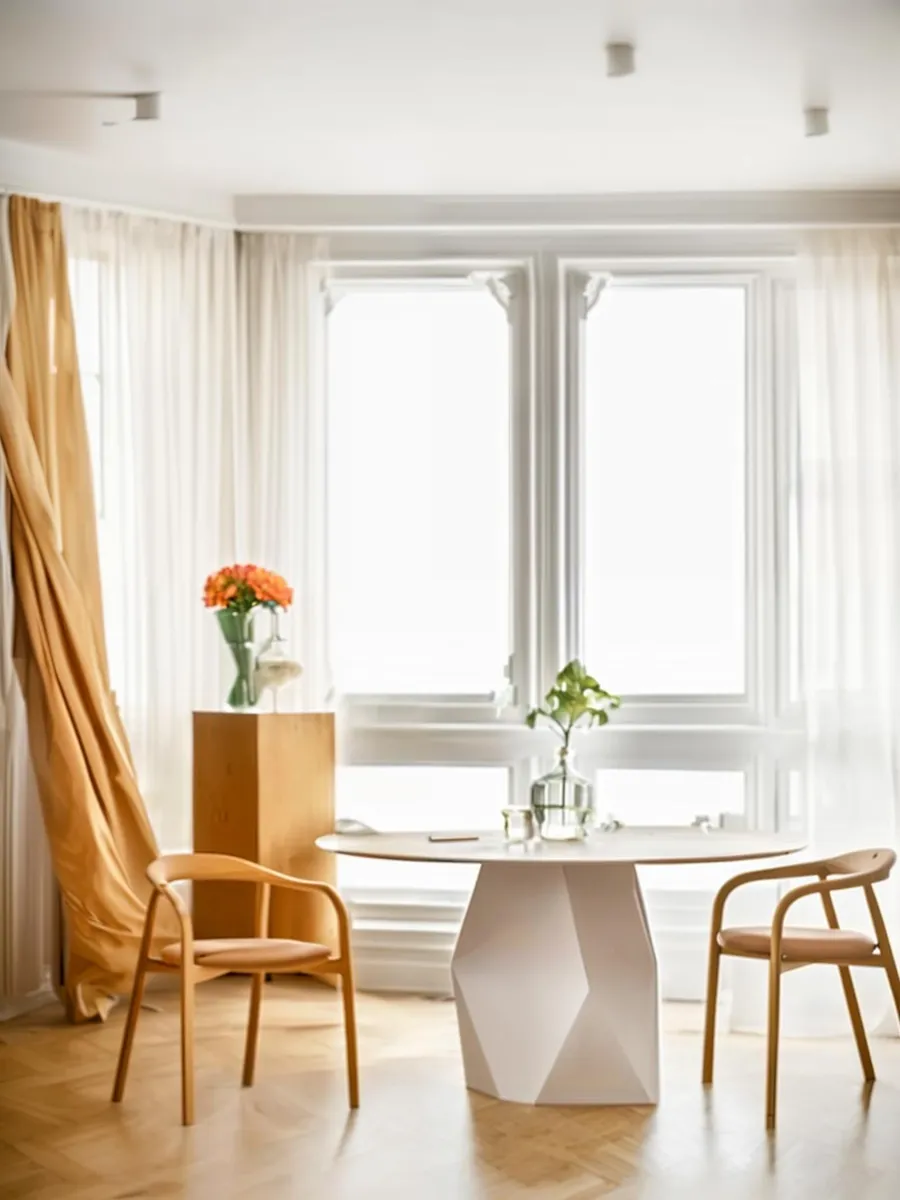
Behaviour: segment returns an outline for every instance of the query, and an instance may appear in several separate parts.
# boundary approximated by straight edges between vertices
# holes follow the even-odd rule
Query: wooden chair
[[[781,976],[785,971],[813,964],[837,965],[865,1079],[873,1082],[875,1075],[850,967],[883,967],[900,1017],[900,977],[873,885],[888,878],[897,858],[890,849],[861,850],[835,858],[751,871],[731,879],[720,889],[714,902],[711,927],[703,1059],[703,1084],[710,1085],[713,1079],[715,1025],[720,959],[723,954],[756,959],[769,962],[769,983],[766,1106],[766,1128],[775,1128]],[[816,875],[819,880],[789,890],[777,904],[771,927],[722,928],[726,900],[735,889],[751,882],[789,879]],[[863,889],[875,936],[840,929],[832,896],[833,892],[850,889]],[[828,928],[793,928],[784,926],[787,913],[799,899],[820,894]]]
[[[257,1050],[261,1001],[265,976],[272,973],[318,973],[338,975],[341,979],[350,1108],[359,1107],[355,1002],[348,912],[338,893],[327,884],[293,878],[236,857],[217,854],[179,854],[160,857],[146,869],[154,888],[149,901],[112,1096],[114,1103],[122,1100],[135,1032],[148,972],[180,973],[182,1100],[183,1123],[188,1126],[194,1122],[193,1052],[194,992],[198,968],[252,975],[249,1018],[242,1077],[243,1086],[252,1086]],[[225,880],[256,883],[255,938],[194,940],[192,922],[187,906],[171,883],[182,880]],[[338,948],[336,953],[324,945],[267,937],[270,887],[323,893],[332,904],[338,920]],[[162,897],[174,907],[180,926],[180,941],[164,947],[157,958],[150,955],[156,909]]]

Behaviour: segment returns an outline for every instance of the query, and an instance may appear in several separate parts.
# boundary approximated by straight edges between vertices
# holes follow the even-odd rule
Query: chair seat
[[[235,938],[231,939],[202,939],[194,942],[194,961],[196,965],[236,971],[284,971],[326,961],[331,955],[329,948],[323,945],[287,939],[269,938]],[[182,956],[181,942],[168,945],[161,950],[160,959],[171,965],[180,965]]]
[[[868,958],[876,951],[877,943],[866,934],[842,929],[785,927],[782,939],[782,958],[789,961],[804,962],[827,961],[853,961]],[[734,927],[721,930],[718,936],[718,944],[723,951],[770,956],[771,928],[764,927]]]

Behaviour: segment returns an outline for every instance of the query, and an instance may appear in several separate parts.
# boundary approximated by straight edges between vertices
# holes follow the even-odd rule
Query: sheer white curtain
[[[896,847],[900,822],[900,231],[854,231],[811,233],[804,242],[798,261],[798,313],[801,473],[801,518],[802,672],[810,741],[807,780],[811,834],[816,853],[878,845]],[[840,1020],[839,1029],[847,1029],[835,980],[824,997],[810,986],[799,1012],[811,1032]],[[870,1025],[886,1027],[889,1000],[881,972],[858,972]],[[869,929],[864,907],[845,909],[846,923]],[[896,938],[900,934],[895,893],[886,896]]]
[[[54,940],[54,896],[47,846],[29,753],[25,706],[14,663],[14,619],[15,613],[5,469],[0,453],[0,1019],[17,1014],[42,997],[53,998],[49,983]],[[4,353],[14,298],[14,280],[8,233],[8,197],[0,197],[0,353]]]
[[[320,301],[326,245],[321,241],[294,234],[239,234],[238,239],[239,283],[247,394],[245,413],[246,484],[241,512],[241,554],[281,573],[295,588],[294,604],[281,623],[292,653],[304,666],[302,678],[279,702],[279,708],[320,709],[329,702],[331,678],[327,647],[326,493],[325,414],[322,359],[324,310]],[[265,696],[263,708],[272,702]]]
[[[98,264],[97,311],[75,304],[80,347],[92,320],[99,320],[99,392],[94,447],[100,518],[101,557],[112,683],[130,739],[142,790],[161,848],[172,850],[191,846],[191,711],[220,705],[226,692],[227,660],[201,597],[205,574],[235,557],[241,475],[243,391],[240,376],[235,240],[231,231],[95,210],[70,209],[65,213],[74,292],[85,264]]]
[[[221,708],[233,671],[213,617],[202,605],[202,586],[207,573],[231,561],[255,561],[281,572],[295,588],[295,603],[282,628],[305,674],[286,694],[279,707],[318,707],[328,691],[325,621],[324,411],[318,379],[316,273],[311,261],[323,248],[295,235],[237,235],[231,231],[114,213],[72,209],[65,214],[75,290],[85,262],[99,266],[99,414],[97,418],[102,566],[112,682],[132,744],[139,780],[160,845],[167,851],[191,846],[191,712],[197,708]],[[94,296],[77,314],[86,338]]]

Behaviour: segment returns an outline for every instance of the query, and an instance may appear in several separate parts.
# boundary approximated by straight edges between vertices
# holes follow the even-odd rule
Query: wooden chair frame
[[[713,1084],[715,1030],[720,961],[723,954],[769,962],[766,1105],[766,1125],[769,1130],[775,1127],[780,1016],[781,975],[786,971],[809,965],[837,965],[865,1081],[874,1081],[875,1074],[855,987],[850,972],[850,966],[879,967],[885,970],[897,1012],[900,1017],[900,976],[873,884],[888,879],[897,857],[891,849],[857,851],[840,857],[747,872],[731,879],[718,892],[713,907],[710,938],[702,1075],[704,1086]],[[811,895],[820,895],[829,929],[840,929],[832,895],[837,891],[858,888],[864,892],[876,939],[876,951],[861,958],[829,957],[823,946],[823,955],[801,961],[786,958],[781,950],[787,913],[798,900]],[[784,880],[817,875],[818,881],[793,888],[782,897],[774,911],[769,953],[756,953],[721,948],[718,939],[722,930],[726,900],[737,888],[752,882]]]
[[[255,937],[267,938],[271,887],[319,893],[327,897],[336,914],[338,926],[338,950],[327,959],[303,965],[302,972],[340,976],[345,1030],[349,1101],[352,1110],[359,1106],[358,1059],[354,983],[350,941],[350,919],[345,904],[335,889],[325,883],[294,878],[233,856],[206,853],[162,856],[147,867],[147,875],[153,885],[146,916],[112,1095],[113,1102],[122,1101],[134,1038],[148,972],[180,973],[182,1117],[185,1126],[194,1123],[194,992],[196,981],[208,974],[204,967],[195,963],[192,917],[184,901],[171,884],[182,880],[251,882],[256,884]],[[258,969],[242,968],[238,973],[251,975],[251,997],[241,1084],[248,1088],[253,1082],[258,1042],[261,1002],[266,973],[296,973],[299,967],[264,965]],[[173,906],[180,926],[181,961],[177,966],[150,956],[156,912],[161,897]]]

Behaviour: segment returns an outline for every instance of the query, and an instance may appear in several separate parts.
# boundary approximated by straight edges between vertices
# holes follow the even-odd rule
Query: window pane
[[[78,362],[95,489],[95,499],[99,516],[103,517],[104,486],[102,387],[101,378],[100,288],[100,263],[91,259],[71,258],[68,263],[69,287],[75,333]]]
[[[626,825],[689,825],[696,816],[708,816],[715,825],[721,813],[744,814],[746,781],[743,771],[710,771],[631,769],[602,769],[597,771],[595,779],[598,820],[611,813]],[[735,863],[722,864],[645,867],[640,870],[641,878],[648,889],[682,890],[714,889],[736,872]]]
[[[707,816],[715,823],[721,813],[743,813],[745,805],[745,777],[742,771],[713,771],[626,769],[599,769],[596,774],[596,807],[600,818],[610,813],[627,825],[689,825],[696,816]]]
[[[741,694],[745,689],[745,408],[746,375],[745,290],[737,286],[612,285],[607,286],[586,322],[585,514],[586,582],[584,626],[586,662],[608,689],[628,694]]]
[[[381,831],[476,831],[499,830],[502,826],[501,809],[509,803],[509,771],[502,767],[367,766],[337,768],[336,809],[337,816],[358,819]],[[473,887],[478,867],[451,864],[403,863],[339,857],[338,877],[341,887],[465,891]]]
[[[330,553],[333,665],[338,689],[353,693],[489,693],[500,685],[509,652],[510,509],[509,502],[509,327],[505,311],[485,290],[421,287],[354,292],[339,300],[329,318],[328,384],[330,416]]]
[[[103,517],[103,488],[104,470],[102,432],[102,402],[101,381],[99,375],[86,374],[83,370],[80,375],[80,380],[88,438],[95,495],[95,501],[99,517]]]
[[[69,287],[75,325],[76,343],[80,373],[97,376],[101,370],[100,308],[100,263],[94,259],[69,259]]]
[[[788,560],[787,565],[788,610],[787,623],[787,665],[788,669],[787,688],[787,700],[793,704],[801,699],[802,679],[802,611],[800,539],[801,527],[800,488],[799,414],[795,413],[790,428],[790,472],[786,519]]]
[[[786,831],[805,833],[807,829],[808,822],[806,796],[806,783],[803,771],[794,769],[787,772],[787,809],[785,823]]]

